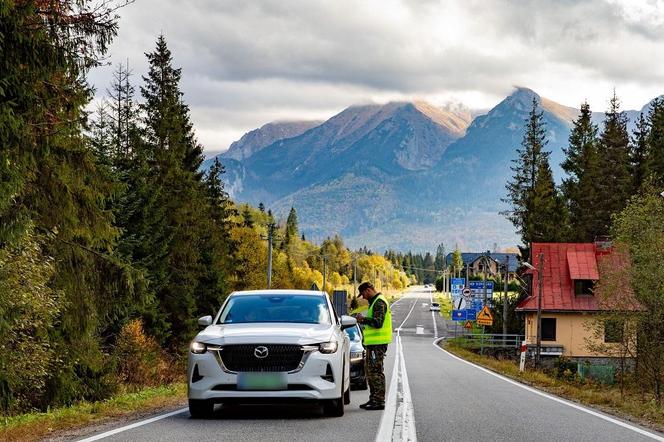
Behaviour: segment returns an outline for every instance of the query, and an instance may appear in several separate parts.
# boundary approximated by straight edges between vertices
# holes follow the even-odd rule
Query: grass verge
[[[186,383],[176,383],[167,386],[146,388],[137,392],[120,394],[107,400],[98,402],[82,402],[69,407],[57,408],[45,413],[30,413],[9,417],[0,417],[0,439],[4,441],[19,442],[36,441],[53,434],[66,430],[70,430],[93,424],[97,424],[139,412],[147,412],[183,404],[186,397]]]
[[[582,382],[562,380],[541,371],[529,369],[521,373],[516,362],[508,360],[499,360],[492,357],[483,356],[458,346],[446,342],[443,348],[457,356],[512,379],[575,402],[590,406],[605,412],[661,432],[664,431],[664,409],[657,406],[652,398],[642,392],[627,388],[625,394],[621,395],[619,386],[611,386],[590,382]]]

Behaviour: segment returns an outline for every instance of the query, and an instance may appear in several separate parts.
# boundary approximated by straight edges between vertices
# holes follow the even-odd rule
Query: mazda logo
[[[254,356],[259,359],[263,359],[267,357],[268,355],[268,348],[264,346],[259,346],[254,348]]]

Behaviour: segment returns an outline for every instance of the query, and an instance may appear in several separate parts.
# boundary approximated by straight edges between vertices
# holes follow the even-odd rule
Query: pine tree
[[[620,102],[614,91],[614,93],[610,101],[610,108],[606,114],[598,148],[599,160],[599,170],[602,178],[598,180],[598,204],[595,208],[594,213],[598,228],[597,235],[609,235],[612,214],[620,212],[625,206],[632,193],[632,178],[630,172],[630,161],[629,134],[627,128],[627,118],[624,113],[620,111]]]
[[[642,186],[647,176],[648,171],[647,169],[648,149],[649,123],[643,113],[641,113],[638,120],[633,134],[630,152],[630,167],[633,180],[633,193],[637,193]]]
[[[592,123],[592,113],[589,106],[586,102],[581,105],[580,114],[575,122],[569,138],[569,146],[564,150],[566,157],[561,166],[568,176],[563,180],[562,191],[568,205],[570,230],[569,240],[581,242],[593,241],[601,229],[597,225],[595,211],[599,203],[599,187],[600,177],[598,151],[597,126]]]
[[[264,213],[265,211],[265,207],[263,203],[261,202],[260,202],[258,207],[260,211],[260,212]]]
[[[550,152],[544,150],[547,143],[545,125],[543,119],[543,112],[538,110],[538,100],[534,96],[520,149],[517,149],[518,158],[513,160],[514,166],[510,167],[514,175],[507,185],[508,197],[502,200],[512,206],[510,211],[502,212],[514,225],[521,236],[527,252],[530,243],[534,241],[553,241],[557,239],[548,236],[555,229],[550,225],[556,221],[547,217],[551,212],[552,208],[557,206],[556,201],[557,191],[549,189],[549,182],[550,168],[548,162]],[[564,218],[564,214],[555,219]],[[559,224],[554,228],[560,228]]]

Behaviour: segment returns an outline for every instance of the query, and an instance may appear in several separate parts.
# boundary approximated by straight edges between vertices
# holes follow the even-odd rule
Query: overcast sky
[[[196,131],[208,154],[224,150],[245,132],[274,120],[327,119],[351,104],[422,98],[436,105],[459,101],[472,108],[490,108],[511,92],[513,85],[528,86],[543,96],[575,108],[586,98],[594,110],[604,110],[614,86],[626,109],[639,109],[652,98],[664,92],[664,0],[440,0],[274,0],[138,0],[121,10],[120,30],[108,56],[111,65],[129,59],[137,84],[146,71],[145,52],[153,50],[158,33],[164,33],[174,57],[174,64],[183,69],[182,89],[191,108]],[[113,65],[96,69],[89,77],[101,95],[107,87]]]

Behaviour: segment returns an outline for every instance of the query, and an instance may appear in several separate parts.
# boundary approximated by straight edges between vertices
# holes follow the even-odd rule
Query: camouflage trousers
[[[366,346],[366,354],[365,365],[366,375],[370,390],[370,400],[375,403],[384,404],[385,398],[386,384],[384,370],[384,360],[388,346],[387,345],[372,345]]]

